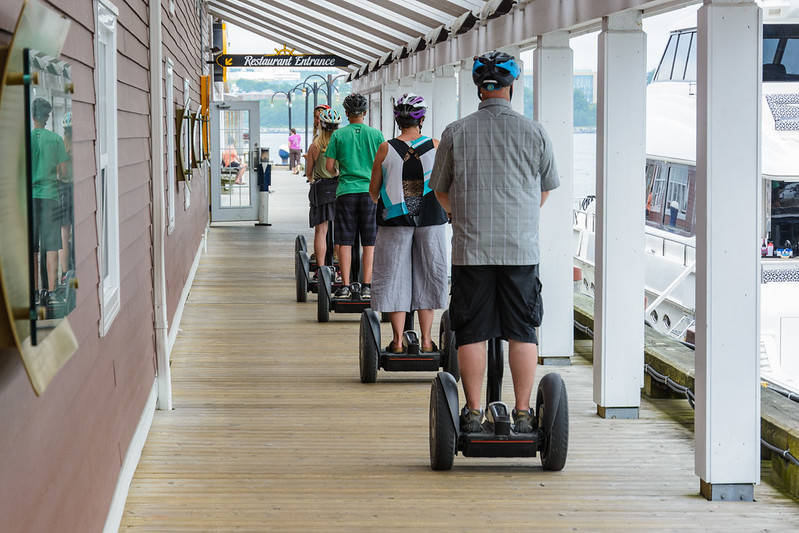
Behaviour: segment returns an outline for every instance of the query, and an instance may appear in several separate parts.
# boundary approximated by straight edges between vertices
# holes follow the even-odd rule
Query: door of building
[[[257,178],[258,151],[260,139],[259,101],[236,101],[234,102],[214,102],[211,107],[211,222],[234,221],[257,221],[259,190]]]

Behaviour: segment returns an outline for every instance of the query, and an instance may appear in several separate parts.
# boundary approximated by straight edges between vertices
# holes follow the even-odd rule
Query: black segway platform
[[[449,326],[448,312],[445,311],[440,323],[439,342],[439,349],[431,352],[422,352],[420,340],[413,328],[413,313],[408,313],[404,332],[402,337],[403,353],[388,352],[381,347],[380,316],[370,308],[362,312],[360,323],[359,347],[360,379],[362,383],[372,383],[376,381],[378,370],[393,371],[437,371],[442,368],[456,380],[460,377],[458,369],[457,354],[454,350],[454,335]]]
[[[510,408],[500,400],[501,381],[504,362],[499,338],[489,341],[488,358],[488,381],[486,418],[479,432],[469,433],[460,430],[458,386],[452,375],[441,371],[432,382],[429,415],[429,438],[431,467],[435,470],[448,470],[452,468],[455,455],[460,452],[467,457],[534,457],[540,453],[543,470],[560,471],[565,465],[568,446],[568,402],[565,384],[558,373],[548,373],[540,379],[536,395],[534,427],[532,433],[518,433],[514,431]]]
[[[314,276],[318,268],[318,263],[315,256],[311,258],[307,250],[307,243],[304,235],[298,235],[295,240],[295,268],[296,302],[307,302],[308,297],[308,293],[318,293],[318,275]],[[334,290],[342,285],[333,280],[332,285]],[[337,268],[337,261],[333,261],[334,268]],[[332,252],[329,257],[332,261]],[[330,245],[332,250],[332,242]]]
[[[371,300],[367,299],[362,299],[360,291],[361,286],[358,282],[350,284],[350,295],[345,298],[341,298],[335,297],[333,279],[334,275],[332,267],[325,266],[319,268],[317,276],[318,282],[317,318],[318,322],[328,322],[330,312],[343,313],[360,313],[370,307]]]

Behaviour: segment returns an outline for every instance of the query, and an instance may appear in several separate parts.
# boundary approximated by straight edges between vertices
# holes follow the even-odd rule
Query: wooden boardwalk
[[[329,324],[316,323],[316,295],[310,294],[308,303],[296,303],[293,268],[294,238],[303,232],[311,243],[304,179],[277,170],[270,205],[270,228],[238,225],[212,226],[172,356],[174,411],[157,413],[131,487],[120,530],[129,532],[400,531],[799,531],[799,504],[765,481],[755,488],[755,503],[710,503],[699,495],[699,480],[694,473],[692,414],[685,400],[643,401],[639,420],[600,420],[592,399],[592,369],[583,357],[575,357],[570,368],[539,367],[538,377],[554,369],[562,374],[568,387],[571,416],[569,457],[563,472],[542,472],[539,459],[487,459],[456,457],[453,471],[433,473],[428,464],[428,404],[432,373],[379,373],[376,384],[364,385],[358,379],[358,314],[332,314]],[[511,398],[510,378],[506,371],[504,398]]]

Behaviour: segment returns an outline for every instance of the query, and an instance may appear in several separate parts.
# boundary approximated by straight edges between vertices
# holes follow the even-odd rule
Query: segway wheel
[[[296,253],[302,250],[307,252],[307,243],[304,235],[298,235],[295,240],[295,253]]]
[[[296,293],[296,302],[307,302],[308,284],[308,279],[303,264],[303,255],[307,252],[300,250],[295,253],[295,271]]]
[[[359,336],[359,349],[360,381],[363,383],[374,383],[377,377],[378,369],[379,348],[378,341],[374,337],[369,319],[368,310],[361,313]]]
[[[457,350],[455,343],[455,334],[451,327],[448,310],[445,310],[440,320],[439,339],[439,348],[442,353],[442,365],[444,370],[452,375],[459,382],[460,376],[458,363]]]
[[[331,290],[332,284],[330,271],[327,267],[323,267],[318,270],[318,287],[317,318],[318,322],[328,322],[330,313]]]
[[[541,462],[544,470],[553,471],[559,471],[564,468],[567,456],[569,432],[569,418],[567,394],[565,384],[558,374],[547,374],[539,385],[536,401],[536,416],[539,428],[543,428],[543,440],[540,450]],[[551,427],[547,428],[548,411],[556,408]],[[548,404],[547,399],[557,397],[557,406]],[[560,394],[555,395],[555,391],[547,390],[547,387],[560,388]],[[554,376],[551,380],[543,381],[550,376]]]
[[[451,420],[451,415],[443,385],[437,377],[432,383],[429,410],[429,430],[430,462],[432,470],[449,470],[453,467],[457,436]]]

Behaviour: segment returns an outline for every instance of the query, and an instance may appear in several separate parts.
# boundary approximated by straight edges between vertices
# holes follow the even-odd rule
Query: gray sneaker
[[[349,298],[350,296],[350,291],[348,286],[344,285],[337,289],[334,295],[335,298]]]
[[[532,433],[534,426],[534,420],[532,410],[520,411],[514,408],[512,411],[512,415],[514,422],[514,429],[516,433]]]
[[[483,411],[470,409],[465,406],[462,410],[460,416],[460,421],[461,431],[468,433],[476,433],[481,431],[482,427]]]
[[[370,299],[371,297],[371,288],[370,284],[363,284],[361,288],[361,299]]]

